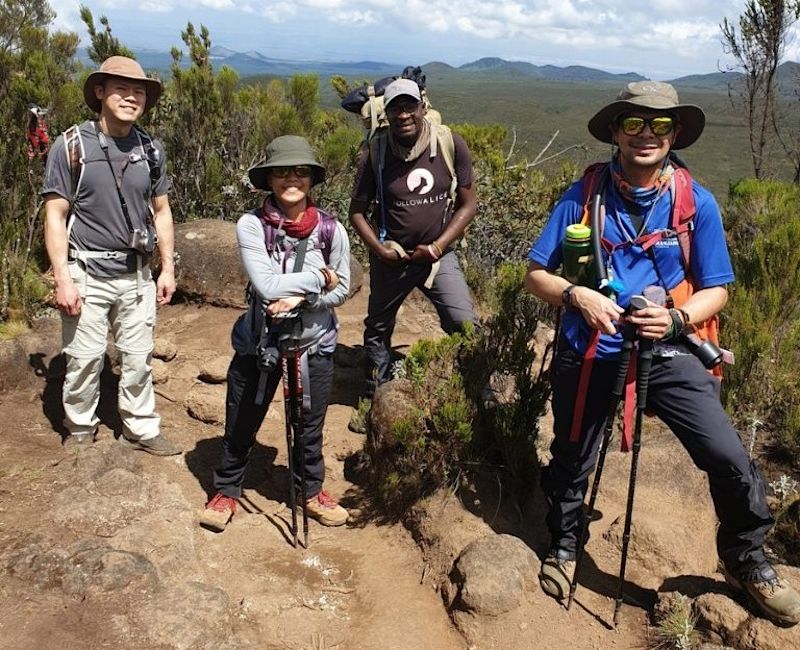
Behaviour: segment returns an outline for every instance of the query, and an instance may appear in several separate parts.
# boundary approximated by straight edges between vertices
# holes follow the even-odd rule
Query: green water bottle
[[[563,276],[571,283],[594,288],[596,284],[591,241],[591,230],[588,226],[581,224],[572,224],[566,228],[566,235],[562,243],[563,263]]]

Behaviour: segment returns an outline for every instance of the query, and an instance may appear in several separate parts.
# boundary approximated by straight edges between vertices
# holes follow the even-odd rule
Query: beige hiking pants
[[[118,398],[118,407],[123,426],[123,434],[129,438],[148,439],[159,435],[160,417],[156,414],[151,368],[156,306],[156,290],[149,267],[113,278],[99,278],[86,273],[81,262],[70,262],[70,274],[82,297],[82,311],[76,316],[62,315],[62,339],[66,362],[66,374],[62,393],[65,413],[64,425],[71,434],[94,433],[99,422],[96,412],[100,394],[100,375],[104,362],[109,324],[121,364]]]

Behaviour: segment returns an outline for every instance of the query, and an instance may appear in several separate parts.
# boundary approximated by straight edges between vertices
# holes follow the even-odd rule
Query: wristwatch
[[[562,292],[561,297],[561,301],[564,308],[569,309],[573,307],[571,297],[572,293],[577,285],[569,284]]]

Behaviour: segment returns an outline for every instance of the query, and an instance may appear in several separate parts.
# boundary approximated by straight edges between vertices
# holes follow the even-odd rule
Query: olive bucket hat
[[[84,83],[83,92],[86,105],[96,113],[101,113],[101,101],[95,96],[95,88],[98,84],[102,84],[107,77],[118,77],[145,83],[146,93],[145,112],[154,106],[160,96],[162,89],[161,83],[158,79],[147,77],[139,63],[131,58],[120,56],[111,56],[102,63],[100,69],[90,74]]]
[[[613,144],[611,126],[620,114],[637,109],[647,109],[668,112],[675,115],[680,126],[680,130],[671,148],[675,150],[691,146],[700,136],[705,126],[705,114],[699,106],[679,103],[678,95],[674,87],[668,83],[647,80],[628,83],[618,95],[617,100],[604,107],[593,116],[588,123],[588,130],[594,137],[602,142]]]
[[[290,167],[304,165],[312,167],[312,187],[324,181],[325,175],[325,169],[315,158],[314,152],[306,139],[295,135],[284,135],[273,139],[267,146],[266,150],[265,161],[249,169],[248,174],[250,181],[255,188],[268,191],[271,189],[268,183],[269,169],[276,167]]]

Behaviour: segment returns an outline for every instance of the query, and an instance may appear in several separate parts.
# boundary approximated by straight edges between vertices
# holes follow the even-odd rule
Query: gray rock
[[[32,388],[43,383],[43,378],[48,376],[51,362],[59,354],[61,347],[60,321],[56,319],[44,318],[34,321],[29,332],[8,341],[0,341],[0,393],[23,388]]]
[[[209,424],[224,424],[225,418],[225,408],[226,390],[224,385],[198,384],[192,387],[185,399],[185,405],[189,414],[194,418]]]
[[[160,595],[158,601],[150,601],[135,614],[140,633],[153,644],[177,650],[210,650],[218,648],[231,636],[232,617],[230,599],[227,593],[220,588],[197,582],[171,584]]]
[[[414,417],[417,411],[413,397],[413,388],[410,381],[406,379],[395,379],[379,386],[375,392],[371,405],[370,416],[370,442],[376,450],[391,448],[395,446],[398,442],[394,434],[394,426],[396,422],[408,417]]]
[[[166,362],[173,360],[177,355],[177,346],[171,341],[161,337],[155,337],[154,342],[153,357]]]
[[[471,543],[461,554],[454,564],[451,580],[459,592],[454,606],[482,615],[495,616],[511,611],[522,604],[528,594],[533,593],[537,588],[540,563],[534,552],[518,538],[510,535],[489,534]]]
[[[350,284],[348,293],[348,297],[352,297],[354,295],[362,288],[365,274],[363,267],[355,257],[351,255],[350,266]]]
[[[143,555],[114,549],[103,542],[92,539],[85,539],[66,549],[41,541],[35,541],[23,547],[11,555],[6,564],[9,574],[41,588],[60,588],[65,594],[85,596],[89,593],[101,593],[131,591],[138,594],[154,589],[158,582],[156,568]]]
[[[244,307],[244,288],[246,284],[246,278],[241,265],[236,238],[236,223],[213,219],[201,219],[175,225],[175,249],[179,257],[175,270],[178,290],[181,294],[191,299],[218,306],[229,307]]]
[[[208,359],[204,362],[199,374],[199,379],[204,382],[214,384],[218,384],[226,382],[228,368],[231,360],[230,355],[221,355]]]
[[[158,385],[166,383],[169,379],[170,375],[169,366],[164,361],[157,358],[154,358],[151,363],[152,371],[152,379],[154,384]]]

